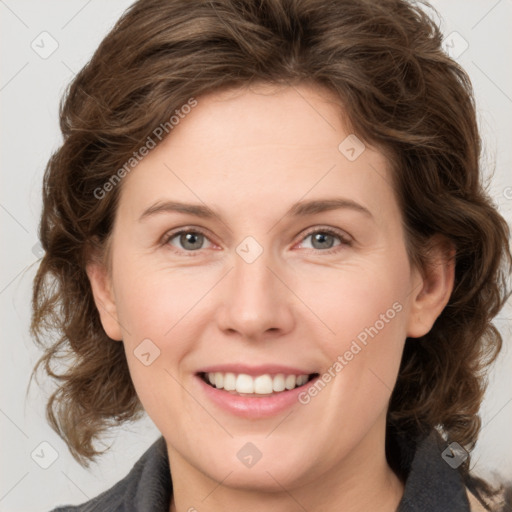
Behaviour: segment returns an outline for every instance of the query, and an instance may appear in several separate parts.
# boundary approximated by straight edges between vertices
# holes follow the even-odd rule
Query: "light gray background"
[[[160,434],[149,418],[111,433],[112,450],[88,471],[80,467],[70,455],[65,444],[46,423],[44,416],[45,397],[51,388],[40,390],[34,383],[25,402],[25,393],[30,373],[40,354],[29,336],[31,286],[37,265],[37,229],[41,207],[40,190],[43,171],[48,158],[61,142],[58,124],[58,102],[66,85],[91,56],[94,50],[121,14],[132,2],[128,0],[45,0],[0,0],[0,31],[2,54],[0,82],[0,102],[2,115],[0,213],[2,263],[0,271],[0,313],[2,322],[0,420],[1,465],[0,472],[0,512],[47,511],[60,504],[77,504],[95,496],[122,478],[146,449]],[[455,30],[470,46],[458,59],[469,73],[475,88],[480,123],[485,145],[484,161],[496,171],[489,190],[509,222],[512,216],[511,142],[512,126],[512,39],[510,35],[512,16],[512,0],[438,0],[433,3],[443,17],[443,30],[446,37]],[[505,348],[490,376],[490,384],[482,410],[484,428],[473,456],[474,472],[492,480],[498,477],[512,479],[512,394],[511,307],[500,313],[496,323],[505,337]],[[48,469],[41,468],[30,455],[43,442],[49,443],[59,456]],[[30,45],[38,46],[40,53],[51,49],[52,40],[43,31],[57,41],[58,47],[52,55],[43,59]],[[452,51],[461,52],[464,43],[458,35],[446,38],[456,43]],[[40,462],[52,451],[46,448]]]

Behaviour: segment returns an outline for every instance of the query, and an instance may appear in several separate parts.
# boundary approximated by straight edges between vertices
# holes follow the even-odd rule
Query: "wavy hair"
[[[142,416],[143,410],[131,381],[122,344],[111,342],[102,327],[84,267],[93,247],[102,251],[108,243],[122,183],[98,198],[98,192],[153,133],[191,99],[214,91],[264,82],[290,86],[309,81],[336,93],[355,135],[385,152],[392,165],[395,192],[401,208],[409,258],[423,270],[428,265],[430,243],[438,234],[448,239],[456,249],[455,285],[450,300],[429,333],[418,339],[407,339],[396,386],[389,405],[388,424],[412,437],[438,426],[448,438],[472,449],[481,426],[478,413],[486,385],[486,370],[501,350],[502,338],[492,322],[509,295],[507,277],[511,262],[508,226],[485,190],[480,162],[481,145],[471,83],[465,71],[443,51],[441,30],[424,8],[431,6],[399,0],[165,0],[139,0],[129,7],[67,89],[60,106],[60,124],[64,142],[48,161],[43,181],[43,206],[39,234],[44,253],[34,282],[31,331],[37,343],[45,349],[32,374],[41,366],[58,384],[47,405],[48,422],[65,441],[76,460],[85,466],[99,454],[93,443],[110,427]],[[468,476],[469,460],[458,469]]]

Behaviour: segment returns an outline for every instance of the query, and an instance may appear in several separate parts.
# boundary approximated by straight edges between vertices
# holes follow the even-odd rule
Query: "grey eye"
[[[167,243],[182,250],[189,251],[196,251],[203,248],[204,242],[207,238],[205,235],[199,232],[191,230],[183,230],[173,234],[168,237]],[[174,240],[178,240],[178,243],[173,242]]]

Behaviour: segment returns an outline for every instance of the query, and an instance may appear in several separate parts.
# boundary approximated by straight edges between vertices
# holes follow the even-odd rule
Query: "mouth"
[[[319,376],[319,373],[301,374],[296,375],[279,373],[273,374],[268,373],[254,376],[242,373],[222,372],[198,372],[197,376],[210,387],[227,392],[232,395],[250,397],[266,397],[278,395],[305,386],[312,380]]]

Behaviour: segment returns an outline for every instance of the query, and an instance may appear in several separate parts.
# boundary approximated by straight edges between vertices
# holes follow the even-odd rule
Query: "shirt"
[[[399,453],[399,463],[405,477],[405,488],[397,512],[478,512],[486,510],[467,489],[459,472],[451,467],[441,455],[446,445],[441,439],[438,432],[434,430],[420,441],[411,449],[403,438],[397,438],[395,445]],[[113,486],[96,497],[80,505],[57,507],[50,512],[168,512],[172,493],[172,484],[166,445],[164,438],[160,436],[139,459],[127,475]]]

